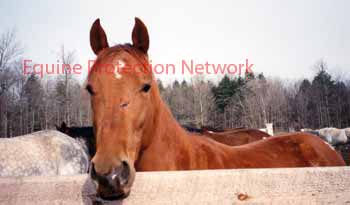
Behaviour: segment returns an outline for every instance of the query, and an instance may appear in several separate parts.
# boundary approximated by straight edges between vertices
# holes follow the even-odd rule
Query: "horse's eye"
[[[94,95],[95,93],[93,90],[91,85],[87,85],[86,88],[87,92],[88,91],[90,95]]]
[[[150,90],[151,86],[150,84],[144,84],[141,90],[143,92],[148,92]]]

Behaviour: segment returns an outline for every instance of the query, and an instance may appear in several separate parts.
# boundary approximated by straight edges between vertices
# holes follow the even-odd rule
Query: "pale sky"
[[[150,39],[150,45],[149,56],[153,63],[169,63],[178,65],[180,70],[182,60],[190,61],[192,59],[197,63],[214,63],[218,64],[231,63],[235,64],[244,63],[246,58],[255,65],[252,68],[254,72],[263,72],[265,75],[285,79],[295,79],[312,76],[314,71],[310,68],[321,58],[325,60],[332,72],[348,76],[350,67],[350,11],[350,1],[344,0],[308,0],[292,0],[288,1],[256,0],[236,1],[232,0],[220,1],[191,1],[187,0],[165,1],[91,1],[84,0],[76,1],[62,0],[54,2],[45,0],[31,1],[12,0],[0,2],[0,32],[13,28],[17,29],[17,36],[25,48],[23,57],[38,63],[56,63],[56,54],[63,43],[68,50],[75,50],[77,58],[76,62],[87,66],[87,61],[95,57],[90,47],[89,40],[89,32],[91,25],[96,18],[100,18],[102,24],[107,34],[110,44],[130,42],[135,16],[140,17],[148,28]],[[180,73],[175,75],[158,75],[161,80],[174,79],[181,80],[184,76]],[[84,79],[87,71],[79,78]]]

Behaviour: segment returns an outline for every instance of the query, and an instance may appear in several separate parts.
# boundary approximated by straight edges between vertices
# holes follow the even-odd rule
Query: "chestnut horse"
[[[238,146],[265,139],[271,136],[267,133],[256,129],[246,128],[237,128],[224,130],[220,130],[208,127],[199,128],[189,127],[191,126],[182,125],[183,129],[184,128],[191,133],[197,133],[201,136],[210,138],[216,141],[227,145],[234,146]]]
[[[220,132],[214,132],[206,131],[202,132],[202,135],[209,138],[221,143],[232,146],[237,146],[242,145],[261,140],[266,139],[271,136],[269,134],[259,130],[255,129],[252,129],[242,128],[240,129],[236,129]]]
[[[115,199],[127,197],[134,181],[136,171],[189,170],[214,169],[296,167],[325,166],[344,166],[345,164],[341,157],[318,137],[303,133],[297,133],[276,137],[272,137],[245,145],[234,147],[225,145],[197,135],[190,134],[179,125],[160,96],[156,81],[152,74],[148,60],[149,37],[146,27],[139,18],[135,18],[135,23],[132,33],[132,44],[117,45],[109,47],[106,35],[98,19],[93,24],[90,33],[90,42],[92,49],[97,56],[96,60],[89,74],[86,87],[90,94],[93,113],[93,123],[96,140],[96,153],[91,162],[90,171],[91,177],[98,185],[97,191],[100,197],[107,199]]]

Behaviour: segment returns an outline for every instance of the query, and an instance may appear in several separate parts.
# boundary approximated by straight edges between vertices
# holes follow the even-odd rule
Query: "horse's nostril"
[[[94,181],[98,183],[99,187],[100,190],[104,190],[102,192],[109,195],[115,192],[117,193],[122,192],[125,187],[129,182],[131,174],[131,170],[128,162],[126,161],[122,161],[120,165],[117,167],[113,169],[107,174],[101,173],[96,170],[96,167],[94,163],[91,163],[89,173],[90,171],[90,176]]]
[[[128,166],[128,165],[127,161],[122,161],[122,165],[124,166]]]
[[[112,168],[109,174],[104,174],[97,171],[99,171],[95,164],[91,162],[89,171],[92,180],[96,183],[97,187],[97,195],[103,198],[108,200],[113,199],[118,199],[126,197],[130,191],[128,184],[132,179],[131,170],[128,161],[121,161],[118,167]]]
[[[127,184],[130,176],[130,167],[127,161],[122,161],[122,162],[119,172],[119,178],[118,176],[121,185],[123,185]]]

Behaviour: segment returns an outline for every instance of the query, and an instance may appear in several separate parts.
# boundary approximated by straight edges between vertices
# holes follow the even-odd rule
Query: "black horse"
[[[94,156],[96,151],[95,144],[95,139],[94,134],[93,127],[90,126],[86,127],[68,127],[65,122],[62,122],[60,127],[56,125],[56,129],[61,132],[66,134],[71,137],[81,142],[87,149],[90,159]]]

